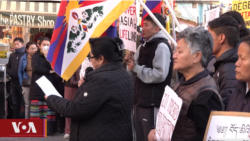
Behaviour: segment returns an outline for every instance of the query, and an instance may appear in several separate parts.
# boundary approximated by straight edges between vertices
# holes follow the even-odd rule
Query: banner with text
[[[208,29],[208,27],[207,27],[209,22],[219,17],[220,11],[220,7],[218,7],[211,10],[207,11],[206,12],[206,16],[205,29]]]
[[[21,13],[14,13],[0,12],[0,25],[3,26],[18,26],[22,27],[37,28],[54,28],[56,19],[56,15],[49,15],[35,14],[25,13],[27,14]]]
[[[214,111],[212,112],[211,112],[206,131],[203,141],[223,140],[238,141],[249,141],[250,139],[249,135],[250,127],[250,113],[238,112],[222,112]]]
[[[159,111],[157,115],[156,128],[156,135],[157,141],[171,141],[172,136],[177,120],[179,116],[180,111],[182,106],[182,99],[178,97],[178,96],[168,85],[165,89],[165,90],[161,103]]]
[[[250,28],[250,1],[248,0],[244,0],[242,1],[233,1],[232,10],[239,12],[242,16],[245,21],[247,29],[248,28]]]
[[[123,40],[125,47],[125,49],[130,50],[128,51],[136,52],[137,33],[137,23],[136,10],[136,6],[134,2],[120,17],[119,20],[119,37]]]
[[[9,119],[1,119],[0,122],[0,124],[2,128],[0,128],[0,137],[47,137],[47,119]]]

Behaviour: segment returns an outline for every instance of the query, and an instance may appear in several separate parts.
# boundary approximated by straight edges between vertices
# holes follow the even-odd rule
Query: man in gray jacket
[[[134,56],[128,54],[125,58],[128,64],[128,69],[134,77],[134,108],[134,122],[136,134],[137,141],[147,141],[147,136],[149,132],[155,124],[156,120],[156,117],[166,85],[170,85],[173,64],[171,47],[168,42],[167,37],[162,30],[158,27],[150,16],[147,16],[144,20],[143,25],[142,34],[144,41],[138,48]],[[166,25],[164,18],[159,14],[154,14],[160,23],[165,27]]]

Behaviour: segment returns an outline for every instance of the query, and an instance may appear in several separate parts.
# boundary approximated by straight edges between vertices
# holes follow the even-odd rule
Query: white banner
[[[207,27],[209,22],[219,17],[220,11],[220,7],[217,7],[217,8],[207,11],[206,12],[206,18],[205,29],[208,29],[208,27]]]
[[[157,115],[156,128],[156,135],[157,141],[171,141],[172,136],[177,120],[179,116],[180,111],[182,106],[182,99],[178,97],[178,95],[168,86],[166,86],[165,90],[160,107],[159,111]]]
[[[210,118],[208,123],[205,136],[203,141],[212,141],[216,140],[233,141],[250,141],[249,133],[250,131],[250,113],[236,112],[211,112]]]
[[[125,49],[130,50],[128,51],[136,52],[137,33],[137,21],[136,10],[136,6],[134,2],[120,17],[119,18],[119,24],[120,22],[119,29],[119,37],[123,40],[125,47]]]

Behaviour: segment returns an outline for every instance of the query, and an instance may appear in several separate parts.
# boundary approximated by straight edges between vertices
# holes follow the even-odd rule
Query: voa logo
[[[25,131],[23,132],[28,131],[25,133],[37,133],[36,129],[33,122],[28,122],[28,125],[22,124],[22,122],[17,122],[19,123],[15,122],[12,122],[13,130],[14,128],[15,133],[20,133],[20,131]]]

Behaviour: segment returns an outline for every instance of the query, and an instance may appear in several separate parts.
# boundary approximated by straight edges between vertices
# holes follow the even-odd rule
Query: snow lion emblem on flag
[[[115,34],[115,32],[109,32],[114,30],[108,30],[109,28],[128,7],[134,3],[134,0],[61,0],[61,2],[56,21],[48,53],[47,59],[51,64],[51,66],[55,72],[67,81],[68,81],[85,59],[91,50],[90,44],[88,42],[90,38],[96,38],[101,36],[106,31],[108,33]]]
[[[75,12],[72,12],[72,15],[71,15],[73,18],[77,23],[76,25],[72,25],[72,26],[69,33],[69,41],[67,45],[67,53],[74,53],[78,50],[77,49],[81,44],[81,40],[84,40],[88,31],[92,28],[96,21],[97,21],[98,17],[102,17],[103,15],[103,6],[97,6],[92,9],[87,9],[81,12],[81,15],[79,15]]]

